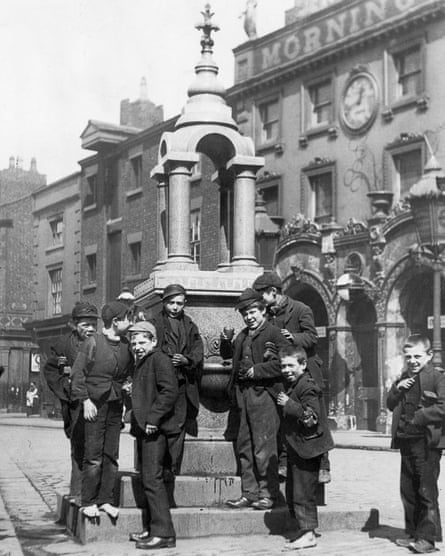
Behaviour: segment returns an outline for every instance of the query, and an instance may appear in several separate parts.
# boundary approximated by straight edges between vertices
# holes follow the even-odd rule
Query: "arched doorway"
[[[329,323],[328,314],[324,301],[318,291],[310,284],[303,282],[292,284],[285,292],[288,296],[304,303],[312,309],[314,316],[315,325],[317,329],[319,340],[316,348],[316,352],[322,360],[323,390],[327,407],[329,406],[330,396],[329,361],[329,341],[327,332]]]
[[[421,334],[426,336],[433,340],[433,324],[432,320],[433,310],[433,271],[431,267],[423,265],[411,270],[400,290],[399,298],[400,312],[406,324],[408,333],[413,334]],[[441,315],[445,314],[445,294],[442,282],[441,294]],[[445,346],[445,330],[442,326],[441,331],[442,348]],[[442,349],[442,357],[444,353]]]

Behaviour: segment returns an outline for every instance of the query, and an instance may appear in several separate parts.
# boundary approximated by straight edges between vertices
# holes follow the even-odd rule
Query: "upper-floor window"
[[[62,310],[62,268],[60,267],[55,269],[49,270],[49,311],[50,315],[56,315],[61,314]]]
[[[409,151],[393,155],[394,168],[395,172],[395,189],[401,199],[407,196],[412,185],[418,182],[422,175],[423,170],[422,155],[422,150],[418,148]]]
[[[96,204],[97,200],[97,174],[94,174],[87,177],[86,183],[87,183],[85,199],[84,200],[84,206],[90,206]]]
[[[139,241],[137,242],[129,243],[130,257],[131,266],[130,271],[131,269],[131,274],[141,274],[141,242]]]
[[[92,283],[96,283],[97,275],[97,262],[96,253],[92,253],[86,256],[87,268],[87,283],[91,284]]]
[[[63,244],[63,232],[64,228],[63,221],[63,216],[58,217],[53,219],[49,221],[51,233],[51,246],[59,246]]]
[[[278,141],[280,130],[279,131],[280,120],[279,116],[280,108],[279,99],[274,99],[269,101],[259,104],[258,109],[260,123],[258,133],[259,144],[274,143]]]
[[[133,185],[135,189],[138,189],[142,187],[142,155],[138,155],[140,156],[135,156],[131,159],[131,163],[133,175]]]
[[[422,136],[412,135],[402,133],[399,138],[386,146],[384,153],[385,174],[391,181],[385,186],[394,193],[394,202],[396,203],[407,196],[411,187],[418,182],[423,173],[425,157],[425,143]]]
[[[196,262],[199,266],[200,260],[201,233],[201,209],[196,209],[190,211],[190,236],[191,254],[194,262]]]
[[[328,223],[335,219],[335,163],[331,161],[324,161],[320,163],[314,161],[314,163],[310,165],[303,170],[304,174],[303,176],[306,181],[306,186],[301,190],[304,195],[303,205],[309,218],[319,223]]]
[[[308,127],[311,128],[330,123],[332,119],[332,105],[333,101],[332,94],[332,83],[330,78],[325,79],[314,83],[309,86],[308,89],[310,105]]]
[[[422,74],[422,54],[420,45],[414,45],[404,50],[394,53],[394,64],[397,77],[397,84],[395,94],[396,98],[413,97],[421,94],[423,89]]]

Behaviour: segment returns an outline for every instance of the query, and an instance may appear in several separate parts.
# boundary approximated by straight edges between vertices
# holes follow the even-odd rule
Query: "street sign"
[[[433,316],[428,316],[427,319],[427,325],[428,329],[433,329]],[[440,320],[440,324],[441,328],[445,328],[445,315],[441,315]]]

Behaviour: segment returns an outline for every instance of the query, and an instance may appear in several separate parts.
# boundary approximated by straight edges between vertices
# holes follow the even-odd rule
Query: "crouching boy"
[[[136,359],[136,364],[132,387],[132,423],[131,432],[136,437],[141,461],[142,482],[147,503],[146,522],[142,533],[130,533],[130,540],[136,541],[136,548],[151,549],[169,548],[176,546],[175,533],[171,517],[167,492],[163,479],[163,465],[169,437],[180,434],[180,429],[174,415],[174,407],[178,397],[178,388],[175,370],[169,357],[156,348],[157,340],[155,327],[151,322],[141,321],[134,324],[129,328],[131,349]]]
[[[286,498],[290,513],[295,518],[297,527],[296,535],[288,544],[287,549],[300,549],[316,546],[315,530],[318,526],[318,517],[316,499],[320,461],[323,454],[335,446],[328,427],[322,397],[322,391],[312,378],[307,370],[307,356],[305,350],[296,346],[288,346],[280,349],[279,353],[282,374],[285,380],[285,391],[278,394],[277,403],[283,408],[283,429],[288,450],[286,492]]]

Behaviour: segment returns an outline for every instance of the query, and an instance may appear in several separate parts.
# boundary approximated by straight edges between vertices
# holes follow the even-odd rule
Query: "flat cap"
[[[115,317],[119,318],[123,318],[127,314],[129,310],[128,306],[123,303],[119,301],[113,301],[103,306],[102,311],[102,320],[106,321],[110,321]]]
[[[252,288],[258,291],[267,289],[271,287],[275,287],[280,290],[282,286],[282,282],[280,278],[277,273],[273,272],[266,272],[261,275],[255,279]]]
[[[131,291],[128,287],[124,287],[121,292],[116,299],[119,300],[123,300],[134,301],[135,299],[135,297]]]
[[[184,287],[182,285],[178,284],[168,284],[170,285],[166,286],[163,292],[162,296],[162,300],[164,300],[170,297],[178,295],[186,295],[186,291]]]
[[[72,311],[72,319],[89,318],[99,318],[97,307],[93,305],[88,302],[77,302],[74,307]]]
[[[148,321],[138,321],[130,326],[128,330],[129,333],[137,333],[141,332],[145,333],[146,332],[151,333],[151,334],[155,339],[157,336],[155,325]]]
[[[262,303],[262,294],[252,288],[246,288],[241,294],[236,303],[235,309],[240,311],[246,308],[252,304],[256,302],[261,301]]]

